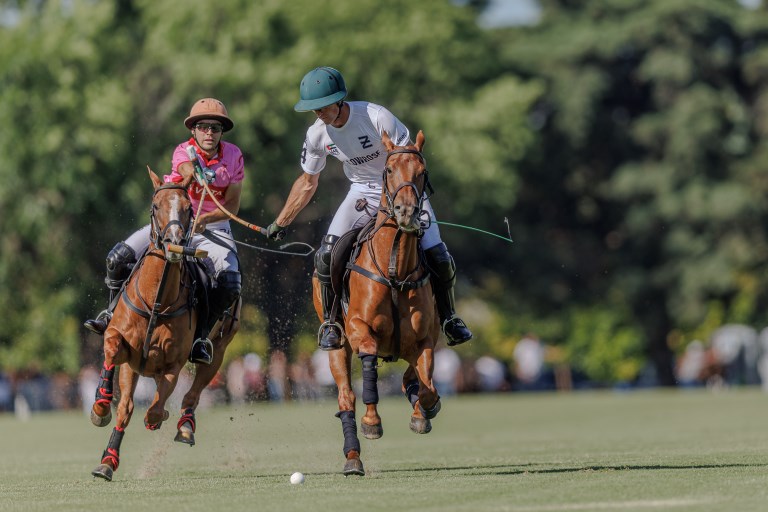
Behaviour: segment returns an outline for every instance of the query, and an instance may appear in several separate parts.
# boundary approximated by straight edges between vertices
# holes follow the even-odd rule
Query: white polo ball
[[[305,477],[303,473],[299,472],[295,472],[291,475],[290,479],[290,483],[293,484],[303,484],[305,480]]]

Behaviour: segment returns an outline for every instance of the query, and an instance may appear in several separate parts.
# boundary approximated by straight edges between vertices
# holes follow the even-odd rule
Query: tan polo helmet
[[[214,98],[205,98],[198,100],[192,107],[189,116],[185,119],[184,124],[190,130],[199,119],[214,119],[220,121],[223,126],[223,131],[226,132],[232,129],[234,125],[233,121],[229,118],[227,110],[223,103],[219,100]]]

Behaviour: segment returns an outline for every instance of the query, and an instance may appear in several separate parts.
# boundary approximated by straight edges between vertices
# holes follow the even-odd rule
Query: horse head
[[[172,183],[164,183],[152,170],[148,169],[154,188],[151,211],[151,237],[154,247],[163,250],[166,260],[172,263],[177,263],[182,260],[183,255],[168,251],[169,244],[180,245],[185,245],[188,239],[192,215],[192,205],[187,191],[188,181],[180,184]]]
[[[387,212],[396,222],[400,230],[409,233],[417,232],[421,228],[420,219],[425,190],[429,185],[425,159],[422,153],[425,137],[421,129],[417,135],[415,145],[403,146],[396,146],[385,131],[382,137],[382,141],[388,153],[383,178],[383,193],[386,199],[386,206]]]

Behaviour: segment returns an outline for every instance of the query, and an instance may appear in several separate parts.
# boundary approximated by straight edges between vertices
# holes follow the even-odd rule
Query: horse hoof
[[[163,422],[169,419],[170,414],[168,410],[164,410],[162,419],[158,422],[153,424],[149,423],[147,417],[144,418],[145,428],[152,431],[159,430],[161,427]]]
[[[383,428],[381,424],[374,425],[370,425],[366,424],[361,421],[361,431],[365,438],[370,439],[380,439],[383,435]]]
[[[191,447],[195,445],[194,432],[186,432],[178,431],[174,439],[174,441],[182,443],[187,444]]]
[[[440,412],[441,408],[441,402],[439,398],[438,399],[434,406],[430,409],[424,409],[419,401],[419,409],[423,417],[428,420],[433,418]]]
[[[107,481],[111,481],[113,474],[113,469],[109,465],[105,464],[101,464],[92,471],[92,476],[96,477],[101,478]]]
[[[432,426],[430,420],[428,419],[413,417],[412,415],[410,422],[410,428],[414,433],[421,434],[427,434],[432,430]]]
[[[347,476],[353,475],[364,476],[365,474],[361,460],[358,458],[350,459],[346,461],[343,472],[344,475]]]
[[[105,427],[111,422],[112,416],[111,408],[105,416],[98,416],[92,409],[91,411],[90,418],[93,424],[98,427]]]

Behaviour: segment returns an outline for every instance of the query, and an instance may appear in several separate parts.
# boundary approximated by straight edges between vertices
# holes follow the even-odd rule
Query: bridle
[[[158,187],[153,194],[153,202],[150,211],[150,218],[151,232],[150,239],[154,247],[165,252],[165,245],[167,242],[165,238],[168,231],[172,226],[178,226],[185,232],[180,245],[185,246],[190,237],[190,227],[185,228],[181,221],[175,219],[170,221],[161,229],[157,222],[155,215],[155,211],[154,198],[157,193],[161,191],[174,190],[182,190],[187,198],[189,198],[186,187],[176,184],[169,184]]]
[[[395,208],[394,201],[398,193],[404,188],[411,188],[418,199],[417,216],[420,217],[423,211],[423,202],[433,194],[434,190],[429,180],[425,156],[420,151],[415,149],[402,148],[393,150],[387,153],[383,175],[383,187],[387,203],[386,207],[381,207],[380,210],[384,211],[390,219],[395,217]],[[388,164],[389,159],[396,154],[415,154],[420,158],[424,165],[424,181],[421,191],[413,181],[404,181],[397,186],[393,192],[390,192],[388,184],[387,176],[392,173],[392,169]],[[429,194],[424,192],[428,190]]]

